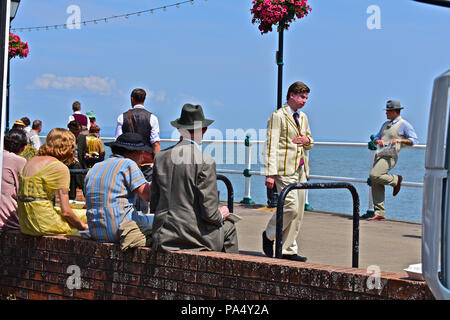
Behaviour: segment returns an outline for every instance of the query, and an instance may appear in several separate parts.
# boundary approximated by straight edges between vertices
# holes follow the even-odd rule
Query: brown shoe
[[[384,220],[385,220],[385,217],[378,215],[376,215],[366,220],[369,221]]]
[[[393,188],[393,196],[396,196],[400,190],[401,186],[401,183],[403,179],[401,175],[398,175],[398,181],[397,185]]]

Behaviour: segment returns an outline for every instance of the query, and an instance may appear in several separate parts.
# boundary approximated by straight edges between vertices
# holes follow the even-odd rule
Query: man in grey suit
[[[214,251],[221,251],[231,253],[239,253],[237,233],[233,222],[227,219],[230,214],[226,206],[219,207],[216,173],[216,167],[214,159],[203,153],[199,145],[207,128],[214,121],[205,119],[201,105],[185,104],[182,109],[181,116],[170,124],[180,131],[180,140],[175,146],[159,152],[154,159],[153,175],[151,190],[150,208],[154,216],[152,231],[152,246],[153,250],[171,251],[175,250]]]

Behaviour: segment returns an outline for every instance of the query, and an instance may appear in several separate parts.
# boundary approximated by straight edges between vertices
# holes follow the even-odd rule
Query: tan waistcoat
[[[399,121],[394,124],[394,125],[390,126],[390,121],[385,122],[383,125],[381,132],[381,139],[385,141],[385,142],[389,142],[393,139],[402,139],[406,137],[401,136],[398,131],[400,127],[404,121],[405,120],[401,119]],[[402,147],[403,143],[398,143],[397,142],[396,147],[397,152],[399,152]]]

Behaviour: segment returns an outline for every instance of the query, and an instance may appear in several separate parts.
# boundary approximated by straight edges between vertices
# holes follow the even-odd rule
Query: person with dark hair
[[[89,118],[81,113],[81,104],[79,101],[75,101],[72,105],[73,114],[69,116],[69,123],[74,120],[78,122],[81,126],[81,133],[87,135],[88,131],[90,127],[90,122]]]
[[[24,124],[25,126],[23,130],[28,134],[31,130],[30,123],[31,125],[31,122],[29,118],[27,117],[23,117],[20,119]]]
[[[113,142],[104,143],[111,147],[112,153],[111,157],[94,165],[87,174],[85,180],[85,194],[87,210],[87,218],[91,238],[103,242],[110,242],[119,243],[120,238],[119,227],[123,222],[133,221],[151,228],[152,218],[148,215],[140,215],[133,203],[134,197],[139,197],[148,202],[150,197],[150,186],[138,166],[143,160],[143,151],[151,153],[152,149],[147,145],[138,133],[124,133]]]
[[[78,230],[86,229],[87,225],[82,214],[78,214],[71,209],[68,195],[70,180],[68,165],[75,160],[75,137],[70,131],[60,128],[55,128],[50,131],[39,151],[39,156],[34,157],[28,161],[19,174],[18,210],[21,233],[35,236],[48,235],[79,235]],[[53,200],[56,194],[60,200],[60,207],[54,206]]]
[[[40,120],[36,120],[32,123],[35,124],[39,123],[39,125],[38,126],[34,126],[35,129],[29,127],[30,121],[27,117],[25,117],[20,120],[23,123],[28,126],[23,129],[26,134],[27,138],[27,144],[24,150],[20,155],[21,156],[28,160],[37,155],[41,144],[38,134],[39,134],[42,128],[42,123]]]
[[[77,121],[73,120],[68,124],[69,131],[75,136],[76,140],[75,160],[70,164],[68,164],[69,169],[86,169],[87,167],[86,161],[84,155],[87,153],[86,135],[80,134],[81,130],[81,125]],[[74,174],[70,173],[70,181],[69,200],[76,200],[76,190],[80,189],[84,192],[84,179],[83,175],[79,174]]]
[[[25,159],[19,155],[25,148],[27,141],[26,135],[23,130],[15,129],[11,129],[5,134],[4,141],[2,176],[0,212],[0,231],[12,229],[20,229],[19,221],[17,211],[18,207],[17,200],[17,196],[19,188],[19,173],[20,171],[26,163]]]
[[[115,136],[116,138],[123,133],[132,132],[138,133],[143,137],[145,144],[153,150],[153,154],[144,153],[144,160],[140,167],[148,182],[152,180],[152,165],[154,156],[160,151],[159,123],[157,118],[153,113],[146,110],[144,106],[144,102],[146,97],[146,93],[144,89],[137,88],[132,91],[130,99],[132,108],[120,115],[117,120],[116,132]],[[138,209],[144,213],[148,212],[148,203],[139,200],[139,203],[136,204]]]
[[[87,167],[91,168],[95,163],[103,161],[105,156],[105,152],[102,141],[99,137],[100,130],[99,126],[92,122],[89,134],[86,138],[87,152],[84,156]]]
[[[276,188],[279,194],[290,183],[307,182],[305,163],[305,150],[310,150],[314,144],[307,116],[304,112],[300,111],[305,105],[308,99],[310,91],[309,87],[302,82],[298,81],[290,86],[287,93],[287,105],[272,113],[267,123],[267,133],[264,151],[265,184],[268,189]],[[298,255],[297,239],[303,217],[305,204],[305,190],[295,190],[288,193],[285,199],[283,215],[282,246],[282,259],[305,262],[308,258]],[[268,223],[265,230],[262,234],[262,244],[263,252],[269,257],[273,257],[273,250],[276,231],[276,213],[274,213]]]
[[[179,130],[181,139],[176,145],[157,154],[155,158],[150,202],[151,210],[154,215],[154,222],[152,228],[152,246],[153,250],[168,251],[184,250],[201,251],[221,251],[229,253],[239,253],[237,232],[234,224],[230,219],[230,213],[227,206],[219,206],[216,172],[216,165],[213,159],[202,152],[199,145],[207,128],[214,120],[205,119],[201,105],[184,104],[180,117],[170,123]]]

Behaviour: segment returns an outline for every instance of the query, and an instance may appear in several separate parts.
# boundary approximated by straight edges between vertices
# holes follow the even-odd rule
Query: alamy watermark
[[[366,286],[367,284],[367,289],[372,290],[381,290],[383,286],[382,287],[381,278],[381,270],[379,266],[375,265],[371,265],[367,267],[366,272],[369,276],[367,279]]]
[[[381,10],[379,6],[377,5],[371,5],[367,8],[366,13],[371,15],[366,19],[366,25],[369,30],[380,29],[381,29]]]
[[[66,281],[66,285],[68,289],[72,290],[77,289],[81,289],[81,271],[79,266],[75,265],[70,265],[67,269],[66,273],[71,274]]]
[[[71,15],[67,18],[66,23],[66,25],[68,29],[81,29],[81,10],[79,6],[77,5],[71,5],[66,9],[66,13]]]
[[[232,165],[249,163],[252,165],[264,164],[265,148],[265,143],[251,143],[251,155],[250,159],[246,159],[247,155],[245,141],[247,137],[250,142],[256,141],[265,142],[267,129],[255,129],[253,128],[245,130],[241,128],[235,129],[227,129],[224,131],[214,128],[208,128],[203,137],[201,130],[194,130],[194,140],[202,144],[199,146],[207,157],[195,157],[187,150],[182,150],[172,149],[172,161],[176,164],[200,163],[204,161],[208,162],[213,160],[218,165]],[[171,135],[171,139],[178,139],[182,136],[190,138],[190,134],[185,130],[174,130]]]

